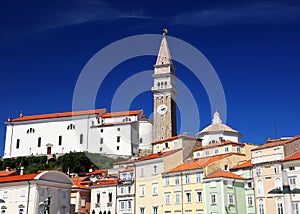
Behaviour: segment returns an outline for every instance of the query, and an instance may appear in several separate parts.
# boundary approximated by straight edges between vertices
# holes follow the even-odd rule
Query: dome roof
[[[236,130],[235,130],[228,126],[222,123],[222,120],[220,118],[220,114],[217,112],[215,112],[212,120],[212,124],[208,126],[196,134],[196,135],[200,135],[204,133],[213,132],[230,132],[235,133],[240,135],[240,133]]]

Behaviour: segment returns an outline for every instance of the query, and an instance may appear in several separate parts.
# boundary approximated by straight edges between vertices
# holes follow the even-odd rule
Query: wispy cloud
[[[175,25],[182,25],[205,26],[223,25],[230,24],[269,23],[295,21],[300,21],[300,5],[288,5],[283,3],[275,2],[258,2],[250,4],[228,8],[217,8],[197,10],[192,12],[185,13],[179,14],[171,18],[170,22]]]
[[[124,18],[149,19],[152,19],[149,17],[144,15],[142,10],[134,11],[125,11],[116,9],[112,6],[108,4],[101,1],[95,0],[77,0],[71,1],[69,5],[64,4],[62,8],[57,8],[50,14],[50,16],[43,20],[41,24],[37,26],[36,30],[42,31],[43,30],[48,30],[66,26],[76,25],[86,23],[86,22],[97,21],[114,20]]]

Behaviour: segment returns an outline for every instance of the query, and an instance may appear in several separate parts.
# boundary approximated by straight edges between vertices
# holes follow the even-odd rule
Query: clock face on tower
[[[168,107],[164,104],[162,104],[157,107],[157,112],[162,115],[166,113],[168,109]]]

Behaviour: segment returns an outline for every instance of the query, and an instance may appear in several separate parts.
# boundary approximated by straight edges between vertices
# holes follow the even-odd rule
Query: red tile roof
[[[71,179],[73,183],[72,189],[79,189],[77,188],[82,189],[90,189],[90,188],[83,185],[84,181],[83,183],[79,178],[73,178]]]
[[[3,170],[5,171],[0,171],[0,177],[9,176],[16,174],[16,171],[9,171]]]
[[[252,151],[258,150],[262,149],[267,148],[278,146],[290,143],[300,139],[300,136],[296,136],[290,139],[278,139],[274,140],[268,139],[266,144],[264,144],[256,148],[251,150]]]
[[[13,182],[21,181],[32,180],[39,174],[37,173],[33,174],[18,175],[12,176],[0,177],[0,183]]]
[[[118,180],[116,179],[111,179],[107,180],[97,180],[97,183],[94,184],[93,187],[95,186],[96,187],[110,185],[114,185],[118,184]]]
[[[298,152],[284,159],[283,161],[287,161],[296,160],[300,159],[300,152]]]
[[[177,150],[172,150],[170,151],[157,153],[146,156],[141,158],[135,161],[138,162],[148,160],[159,158],[167,156],[177,152],[183,149],[175,149]]]
[[[84,111],[68,112],[60,113],[44,114],[40,115],[24,116],[18,118],[12,119],[11,118],[11,122],[27,121],[31,120],[48,119],[66,117],[70,117],[74,116],[87,115],[94,114],[101,115],[105,113],[106,111],[106,109],[104,108],[102,109],[88,110]]]
[[[196,148],[195,147],[194,151],[198,151],[204,149],[213,147],[217,147],[225,145],[231,145],[229,144],[234,145],[245,146],[245,144],[239,142],[235,142],[228,140],[219,142],[211,144],[210,144]]]
[[[94,170],[96,171],[86,173],[86,175],[89,175],[87,176],[92,175],[97,175],[105,173],[107,173],[107,170],[103,169],[101,170]]]
[[[218,178],[220,177],[229,178],[233,179],[246,180],[246,179],[231,172],[225,171],[219,171],[217,172],[216,172],[210,175],[205,177],[204,179]]]
[[[231,168],[232,169],[240,169],[247,168],[252,166],[252,164],[251,160],[249,160],[245,162],[237,165]]]
[[[141,110],[136,110],[132,111],[118,112],[106,113],[101,116],[103,118],[117,117],[124,116],[131,116],[140,114],[143,111]]]
[[[193,162],[189,163],[185,163],[178,166],[174,168],[167,172],[177,172],[182,171],[195,169],[202,168],[222,159],[230,156],[234,154],[230,153],[228,154],[221,155],[215,156],[214,156],[203,158],[198,159]]]

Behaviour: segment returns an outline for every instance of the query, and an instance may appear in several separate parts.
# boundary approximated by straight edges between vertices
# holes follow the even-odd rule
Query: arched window
[[[27,131],[27,134],[35,133],[35,130],[33,128],[29,128]]]
[[[75,129],[75,125],[73,124],[71,124],[67,126],[67,130],[71,130]]]

